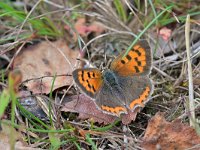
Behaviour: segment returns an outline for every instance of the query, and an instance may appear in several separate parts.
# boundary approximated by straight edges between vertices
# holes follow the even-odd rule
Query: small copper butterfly
[[[129,110],[132,111],[138,106],[143,107],[148,100],[153,90],[153,86],[151,81],[148,76],[151,70],[152,62],[152,57],[150,48],[147,41],[140,41],[139,43],[133,46],[133,47],[126,56],[124,56],[125,52],[124,50],[111,64],[110,69],[107,69],[102,72],[98,69],[93,68],[81,69],[77,69],[73,71],[73,77],[75,82],[82,91],[87,95],[93,99],[98,107],[102,111],[119,117],[122,112],[127,114]]]

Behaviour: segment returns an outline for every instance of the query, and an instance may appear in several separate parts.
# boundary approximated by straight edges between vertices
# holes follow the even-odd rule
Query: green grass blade
[[[24,127],[26,126],[21,126],[15,123],[10,122],[12,121],[6,120],[0,120],[0,123],[3,123],[8,125],[12,125],[14,127],[19,129],[22,128],[27,129],[25,130],[34,132],[45,133],[63,133],[72,132],[75,130],[73,129],[69,129],[55,130],[49,130],[43,129],[45,130],[41,129],[29,128]]]
[[[127,21],[127,18],[125,10],[123,7],[123,6],[120,0],[114,0],[114,2],[115,8],[116,8],[119,15],[121,19],[125,22]]]
[[[152,2],[152,0],[149,0],[149,4],[150,4],[155,18],[156,16],[157,18],[157,13],[154,6]],[[156,25],[158,25],[158,20],[156,20]]]
[[[33,125],[36,125],[36,127],[42,129],[41,126],[37,125],[37,124],[38,123],[44,127],[47,129],[49,129],[49,126],[47,125],[34,115],[30,112],[25,109],[18,101],[17,104],[17,105],[20,110],[21,113],[31,122],[35,124]],[[37,122],[37,123],[35,123],[33,122]],[[34,120],[36,121],[31,121]]]
[[[103,127],[93,128],[90,130],[95,131],[104,132],[109,130],[114,127],[114,126],[120,122],[120,119],[117,120],[113,123]]]
[[[5,111],[5,110],[7,107],[8,106],[10,97],[8,93],[6,92],[8,91],[3,91],[0,96],[0,119],[2,117]]]
[[[75,141],[72,142],[75,144],[75,145],[77,149],[77,150],[81,150],[81,148],[79,144]]]
[[[53,127],[52,113],[51,102],[53,96],[52,96],[54,84],[55,84],[56,76],[56,74],[55,74],[52,81],[50,92],[50,96],[49,97],[50,99],[48,104],[49,110],[49,118],[51,126]]]
[[[54,150],[59,148],[62,143],[61,142],[59,138],[57,133],[48,133],[49,138],[51,145],[52,148],[50,148]]]
[[[90,145],[91,143],[92,149],[93,150],[98,150],[95,144],[90,137],[90,135],[88,134],[86,134],[86,140]]]

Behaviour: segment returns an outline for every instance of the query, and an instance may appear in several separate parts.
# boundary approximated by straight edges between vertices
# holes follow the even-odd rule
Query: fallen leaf
[[[79,113],[79,119],[91,119],[95,122],[106,124],[113,123],[117,118],[117,117],[104,113],[100,110],[97,107],[94,101],[90,98],[83,94],[78,95],[80,96],[74,95],[76,96],[69,96],[65,97],[61,111],[68,112],[74,112]],[[137,110],[133,112],[129,112],[128,114],[124,114],[120,117],[122,117],[122,123],[125,124],[129,124],[132,120],[134,121],[138,111],[139,111],[139,109],[135,109]]]
[[[1,129],[0,136],[0,145],[1,149],[3,148],[4,150],[8,150],[16,148],[16,141],[20,139],[20,137],[21,137],[23,136],[12,127],[12,126],[4,124],[5,123],[1,123],[2,131]]]
[[[26,128],[19,128],[19,130],[17,130],[10,125],[8,125],[2,122],[7,120],[2,120],[1,126],[2,130],[0,130],[0,148],[4,150],[8,150],[12,149],[17,150],[42,150],[39,148],[33,148],[27,144],[23,138],[23,136],[20,131],[21,131]],[[28,133],[31,135],[34,135],[30,133],[32,132],[30,132]],[[27,133],[27,130],[25,130],[25,133]]]
[[[14,69],[18,69],[21,71],[22,75],[22,81],[28,88],[28,89],[34,93],[44,93],[48,94],[50,92],[54,75],[56,74],[57,76],[54,83],[53,90],[57,89],[57,88],[72,84],[72,76],[65,76],[67,75],[71,75],[73,65],[75,64],[76,58],[78,55],[78,51],[71,50],[63,40],[58,40],[58,41],[50,43],[45,41],[40,43],[36,45],[30,46],[22,50],[22,52],[16,57],[14,61],[13,66]],[[60,49],[66,57],[67,57],[68,61],[63,57],[63,55],[56,49]],[[23,81],[28,81],[29,82],[25,82]]]
[[[172,30],[166,27],[161,28],[159,31],[159,35],[164,39],[162,40],[168,41],[172,34]]]
[[[98,23],[99,22],[94,22],[90,24],[86,24],[86,19],[84,18],[79,18],[75,24],[75,26],[74,26],[76,30],[80,35],[84,37],[88,35],[89,33],[93,32],[97,34],[99,34],[103,32],[104,30],[105,32],[105,29],[102,24]]]
[[[137,107],[133,112],[129,111],[128,114],[122,114],[122,122],[124,125],[128,125],[129,124],[136,119],[137,113],[139,113],[141,108]]]
[[[94,21],[94,22],[88,24],[86,23],[86,19],[84,18],[79,18],[75,24],[74,27],[76,31],[80,36],[85,37],[89,34],[91,33],[95,33],[96,35],[96,36],[100,34],[105,31],[105,29],[101,23],[97,22]],[[76,42],[78,38],[76,34],[76,33],[73,33],[73,38]],[[69,31],[70,29],[70,27],[69,26],[65,26],[65,29]]]
[[[77,95],[73,96],[69,96],[65,97],[64,102],[63,100],[64,105],[61,109],[61,111],[70,112],[74,112],[79,113],[79,118],[84,120],[85,119],[89,119],[87,118],[93,119],[94,122],[102,123],[106,124],[111,123],[115,121],[116,117],[109,115],[108,115],[97,109],[96,105],[93,100],[92,100],[88,97],[83,94],[82,94],[78,96]]]
[[[185,149],[190,148],[198,144],[200,144],[200,138],[192,127],[182,123],[181,122],[180,120],[176,120],[172,122],[167,122],[164,118],[163,114],[161,113],[157,113],[149,122],[141,146],[146,150],[154,150],[158,149],[167,150],[181,150]],[[196,147],[191,150],[199,150],[200,146]]]

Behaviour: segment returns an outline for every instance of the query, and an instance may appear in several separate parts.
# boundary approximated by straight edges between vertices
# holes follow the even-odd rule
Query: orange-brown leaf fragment
[[[176,120],[172,122],[167,122],[161,113],[157,113],[149,122],[148,126],[141,145],[145,150],[154,150],[158,149],[167,150],[181,150],[185,149],[190,148],[198,144],[200,144],[200,138],[192,127],[182,123],[181,122],[180,120]],[[198,150],[200,149],[200,145],[195,148],[192,149],[194,150]]]

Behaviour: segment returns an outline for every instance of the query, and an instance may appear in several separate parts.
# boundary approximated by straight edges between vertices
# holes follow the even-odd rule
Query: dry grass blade
[[[190,125],[194,127],[195,127],[195,119],[196,121],[195,116],[194,101],[193,85],[192,69],[190,57],[190,35],[189,37],[190,31],[190,15],[187,15],[186,23],[185,27],[185,31],[186,47],[187,54],[188,66],[188,70],[189,86],[189,107],[191,115],[190,118]]]

